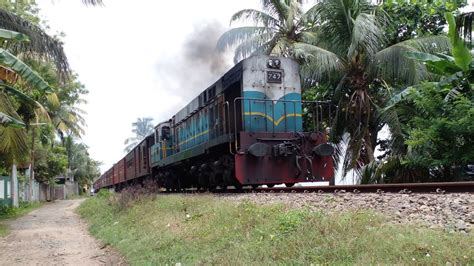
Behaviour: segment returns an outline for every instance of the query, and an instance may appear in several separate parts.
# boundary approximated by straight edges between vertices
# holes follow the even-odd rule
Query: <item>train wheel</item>
[[[219,186],[222,191],[226,191],[227,189],[227,184],[225,183],[221,183]]]
[[[285,183],[286,188],[287,187],[291,187],[295,185],[295,183]]]
[[[260,186],[256,184],[252,185],[253,190],[254,189],[256,189]]]
[[[268,189],[269,188],[273,188],[275,184],[267,184]]]

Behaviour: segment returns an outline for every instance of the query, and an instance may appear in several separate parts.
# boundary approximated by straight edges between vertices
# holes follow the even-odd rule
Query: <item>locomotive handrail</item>
[[[227,134],[229,137],[229,151],[231,155],[235,155],[232,150],[232,140],[231,133],[230,116],[230,105],[228,101],[225,101],[224,104],[226,112],[225,118],[226,118],[227,130]]]
[[[272,102],[272,117],[269,117],[267,113],[267,108],[265,107],[264,117],[269,118],[272,122],[272,133],[275,133],[275,105],[278,102],[284,102],[284,119],[288,118],[286,103],[293,103],[293,113],[292,115],[296,117],[296,104],[310,104],[316,106],[315,110],[317,110],[313,116],[313,120],[314,128],[319,132],[319,125],[322,120],[323,122],[323,111],[322,106],[327,104],[329,114],[331,114],[331,101],[321,101],[299,100],[289,100],[281,99],[277,100],[256,98],[236,97],[233,104],[234,118],[234,141],[235,151],[238,153],[243,153],[239,151],[238,142],[237,119],[237,101],[247,101],[264,102]],[[246,130],[245,125],[245,120],[243,117],[242,122],[243,129]],[[251,106],[249,103],[249,114],[252,115]],[[332,125],[331,115],[329,115],[329,124]],[[249,123],[249,130],[252,131],[252,123]],[[298,131],[297,130],[295,121],[294,126],[294,132]],[[302,105],[301,112],[301,116],[304,112],[304,108]],[[243,111],[244,105],[242,105],[242,118],[244,115]],[[285,131],[287,131],[287,124],[285,121]],[[267,122],[264,126],[267,127]],[[279,120],[276,121],[278,123]]]

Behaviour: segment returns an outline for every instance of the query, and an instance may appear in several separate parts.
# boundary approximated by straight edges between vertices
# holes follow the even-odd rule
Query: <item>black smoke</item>
[[[163,85],[165,90],[173,90],[173,94],[181,96],[186,103],[212,84],[224,74],[232,66],[229,54],[224,52],[220,52],[215,49],[217,41],[221,35],[226,29],[223,25],[216,21],[208,21],[193,25],[193,30],[186,38],[180,50],[179,54],[168,58],[164,58],[158,62],[158,72],[159,78],[158,83]]]

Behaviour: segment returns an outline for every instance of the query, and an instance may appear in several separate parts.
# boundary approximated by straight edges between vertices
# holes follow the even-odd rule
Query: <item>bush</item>
[[[154,180],[147,179],[142,184],[138,184],[131,186],[129,186],[122,190],[118,193],[114,194],[112,198],[108,194],[109,203],[120,211],[130,207],[135,203],[133,202],[139,201],[152,195],[156,195],[159,191],[159,187],[158,183]]]

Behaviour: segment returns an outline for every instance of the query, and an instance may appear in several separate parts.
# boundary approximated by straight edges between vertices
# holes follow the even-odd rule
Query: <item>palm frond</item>
[[[250,38],[273,31],[272,28],[252,26],[246,27],[240,27],[231,29],[223,34],[221,36],[217,42],[216,48],[220,51],[224,51],[225,50],[241,43]]]
[[[48,104],[52,106],[54,108],[58,108],[60,105],[61,104],[59,98],[57,94],[53,92],[46,95],[46,97]]]
[[[380,163],[376,161],[374,161],[367,164],[361,168],[360,173],[358,177],[359,179],[358,183],[363,184],[368,184],[383,183],[381,179],[380,173],[379,169],[380,169],[379,165]]]
[[[320,17],[318,16],[318,12],[319,8],[317,4],[309,8],[306,12],[301,15],[301,18],[299,22],[301,27],[303,25],[316,24],[320,23]]]
[[[348,51],[348,58],[352,58],[356,56],[359,52],[366,54],[370,57],[378,52],[382,46],[384,42],[384,33],[382,25],[378,23],[374,15],[373,15],[363,13],[358,15],[354,22],[352,34],[352,39]]]
[[[82,0],[82,1],[85,5],[98,6],[103,6],[104,4],[102,0]]]
[[[60,134],[64,134],[73,135],[80,138],[84,133],[85,120],[81,114],[86,113],[80,109],[73,106],[61,105],[58,109],[54,110],[49,113],[52,120],[57,129]]]
[[[283,21],[285,20],[288,15],[288,5],[285,3],[289,1],[287,0],[261,0],[263,10],[267,12],[273,16],[278,18],[278,20]],[[291,1],[293,0],[288,0]]]
[[[231,24],[236,21],[249,20],[253,21],[256,25],[260,26],[271,27],[275,28],[279,26],[279,21],[270,15],[265,13],[264,12],[252,9],[243,9],[234,14],[231,18]]]
[[[14,162],[20,160],[22,157],[27,156],[29,151],[27,143],[27,136],[25,130],[23,129],[11,127],[6,127],[0,126],[0,153],[7,154],[10,160]]]
[[[2,112],[0,112],[0,126],[8,127],[23,128],[26,126],[23,122],[13,117]]]
[[[289,0],[287,4],[287,13],[285,19],[285,25],[288,31],[292,31],[290,30],[295,27],[295,21],[297,24],[299,20],[303,13],[301,6],[302,5],[298,2],[293,0]]]
[[[19,90],[9,85],[0,83],[0,88],[7,93],[15,97],[19,100],[21,104],[28,105],[29,105],[33,108],[36,115],[36,119],[38,123],[40,120],[45,121],[49,121],[50,119],[47,111],[44,106],[37,101],[27,95]]]
[[[274,38],[271,38],[275,35],[272,33],[265,33],[263,34],[254,36],[254,37],[247,40],[238,45],[235,50],[234,55],[234,64],[245,58],[251,55],[258,54],[269,54],[273,49],[270,44]],[[267,53],[268,49],[271,51]]]
[[[36,59],[45,59],[49,61],[54,62],[56,66],[61,78],[68,78],[70,71],[69,64],[61,42],[57,39],[48,35],[45,31],[38,26],[4,9],[0,9],[0,28],[24,34],[29,37],[29,42],[15,42],[6,44],[7,49],[17,54],[21,53],[28,57]],[[97,3],[100,1],[94,0],[89,0],[90,3]]]
[[[301,59],[306,63],[302,66],[301,70],[304,77],[313,79],[319,81],[322,79],[323,75],[327,75],[334,72],[341,71],[344,67],[344,61],[340,59],[337,55],[330,51],[324,49],[317,46],[304,43],[294,43],[293,48],[296,58]]]
[[[372,74],[381,78],[396,83],[415,84],[423,80],[429,79],[430,75],[426,68],[422,63],[405,56],[408,51],[416,51],[428,53],[446,52],[450,50],[451,46],[448,38],[444,36],[431,36],[407,40],[396,44],[395,44],[376,53],[370,66],[370,70]]]

